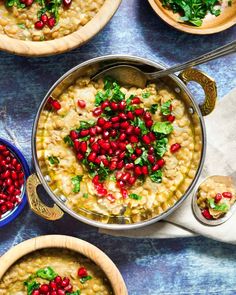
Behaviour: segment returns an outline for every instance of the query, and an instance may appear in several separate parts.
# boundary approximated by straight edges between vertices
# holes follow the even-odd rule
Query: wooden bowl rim
[[[169,17],[164,13],[162,11],[158,6],[155,0],[148,0],[151,6],[158,16],[169,25],[180,31],[182,31],[191,34],[203,35],[212,34],[218,33],[227,29],[231,27],[236,24],[236,13],[233,19],[225,23],[226,24],[219,25],[215,28],[195,28],[194,26],[192,27],[187,27],[181,23],[178,22],[174,20]]]
[[[61,38],[56,39],[47,41],[26,41],[12,38],[4,34],[0,34],[0,50],[6,51],[17,55],[37,57],[42,56],[47,56],[51,55],[58,54],[71,50],[77,47],[82,45],[93,37],[101,30],[102,30],[116,12],[122,0],[106,0],[102,6],[97,13],[88,23],[78,30],[68,35]]]
[[[83,240],[74,237],[62,235],[44,235],[46,236],[41,236],[24,241],[7,251],[0,259],[0,280],[9,268],[18,260],[24,256],[38,250],[48,248],[62,248],[71,250],[79,253],[87,257],[97,264],[103,271],[106,275],[110,282],[113,289],[114,295],[129,295],[124,281],[118,269],[109,257],[105,253],[95,246]]]

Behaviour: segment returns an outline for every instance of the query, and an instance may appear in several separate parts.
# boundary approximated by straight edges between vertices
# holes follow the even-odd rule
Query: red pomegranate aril
[[[138,97],[134,97],[131,101],[132,104],[140,104],[141,102],[140,98]]]
[[[71,5],[72,1],[73,0],[63,0],[63,5],[67,8]]]
[[[17,159],[13,158],[12,160],[12,164],[15,168],[18,163]]]
[[[203,209],[205,210],[201,210],[203,211],[201,212],[204,217],[209,220],[213,218],[212,217],[208,209]]]
[[[42,284],[39,289],[40,293],[47,294],[48,291],[49,293],[49,286],[46,284]]]
[[[14,184],[15,187],[18,188],[20,187],[20,185],[19,181],[15,181]]]
[[[93,162],[94,162],[97,156],[95,152],[91,152],[88,156],[87,160],[88,158],[88,161]]]
[[[110,104],[108,100],[104,101],[101,105],[102,110],[103,110],[108,107],[110,106]]]
[[[125,186],[125,182],[121,180],[119,180],[118,182],[117,180],[117,185],[119,188],[123,188]]]
[[[128,193],[126,189],[121,189],[121,193],[123,198],[125,199],[128,198]]]
[[[103,127],[103,129],[108,129],[112,128],[112,122],[106,122]]]
[[[5,151],[4,150],[2,154],[5,156],[6,156],[10,155],[10,151],[8,150]]]
[[[71,291],[72,293],[73,288],[71,284],[70,284],[63,289],[67,292],[69,292],[69,295]]]
[[[105,167],[108,167],[109,165],[109,161],[106,159],[102,159],[102,161]]]
[[[70,136],[73,141],[78,138],[78,134],[75,130],[71,130],[70,132]]]
[[[88,275],[88,273],[86,268],[84,267],[80,267],[78,270],[78,276],[82,278],[83,277],[89,276]]]
[[[139,141],[137,136],[133,135],[131,135],[130,138],[130,142],[133,143],[137,143]]]
[[[148,145],[149,143],[150,145],[151,141],[150,137],[146,134],[142,136],[142,139],[144,143]]]
[[[139,109],[134,110],[134,114],[138,116],[140,116],[144,113],[144,109],[143,108],[139,108]]]
[[[40,295],[40,291],[38,289],[34,289],[36,290],[33,290],[31,294],[34,295]]]
[[[123,120],[127,120],[127,118],[126,114],[122,112],[123,113],[119,113],[119,118]]]
[[[57,290],[57,286],[58,287],[56,282],[55,281],[51,281],[49,285],[50,285],[51,290]]]
[[[229,198],[230,200],[233,196],[231,192],[223,192],[222,194],[224,198]]]
[[[7,179],[6,178],[10,177],[11,173],[10,170],[6,170],[3,174],[2,172],[1,178],[3,179]]]
[[[123,172],[122,171],[118,171],[116,174],[116,179],[119,180],[120,180],[123,174]]]
[[[115,170],[117,167],[117,162],[114,162],[114,161],[110,163],[109,166],[110,171],[111,170]]]
[[[50,292],[50,295],[58,295],[57,291],[55,290],[54,290]]]
[[[111,109],[115,111],[118,110],[118,104],[114,102],[111,102],[110,105]]]
[[[214,199],[215,203],[219,203],[222,199],[222,194],[220,193],[218,193],[216,194]]]
[[[139,127],[135,127],[134,129],[134,133],[137,135],[139,135],[141,133],[141,129]]]
[[[17,164],[15,168],[16,168],[16,172],[17,170],[18,172],[22,170],[21,164]]]
[[[156,171],[160,169],[159,165],[157,164],[156,164],[152,167],[152,171]]]
[[[129,126],[126,130],[126,134],[132,134],[134,131],[134,127],[133,126]]]
[[[112,123],[116,123],[120,121],[120,118],[118,116],[114,116],[116,117],[113,117],[110,119]]]
[[[154,164],[155,160],[155,157],[152,155],[148,155],[147,160],[148,158],[148,161],[152,164]]]
[[[6,163],[9,164],[11,161],[11,157],[9,156],[5,158]]]
[[[60,286],[61,282],[62,282],[62,278],[59,276],[57,276],[54,280],[56,284]]]
[[[90,143],[94,143],[95,139],[95,137],[90,137],[89,140]]]
[[[5,205],[1,205],[0,208],[0,212],[3,214],[7,212],[8,210],[7,206]]]
[[[99,188],[97,191],[99,195],[104,197],[105,195],[106,197],[107,192],[108,191],[104,188]]]
[[[8,187],[7,190],[8,193],[11,194],[14,192],[15,188],[12,184],[11,186]]]
[[[120,127],[120,123],[113,123],[113,128],[115,129],[119,129]]]
[[[119,142],[119,149],[123,151],[126,150],[126,144],[122,142]]]
[[[99,151],[100,147],[98,143],[96,141],[95,143],[91,145],[91,147],[92,151],[97,152]]]
[[[80,141],[77,139],[75,139],[74,143],[74,147],[76,151],[78,151],[80,147]]]
[[[94,109],[93,112],[93,116],[97,117],[101,115],[102,113],[102,109],[99,107],[98,107]]]
[[[120,126],[122,129],[126,129],[130,126],[128,122],[126,120],[124,123],[123,121],[120,125]]]
[[[145,121],[145,124],[147,128],[151,128],[153,124],[153,121],[151,120],[147,120],[149,121]]]
[[[6,186],[11,186],[12,184],[13,183],[11,178],[7,178],[6,181]]]
[[[121,179],[122,180],[125,182],[126,182],[130,179],[131,175],[129,172],[125,172],[127,173],[124,173]]]
[[[63,289],[58,289],[57,291],[57,295],[66,295],[66,291],[62,290]]]
[[[176,144],[172,144],[170,148],[171,153],[174,153],[178,151],[181,147],[182,146],[178,143],[174,143]]]
[[[118,109],[121,110],[125,110],[126,106],[126,102],[125,101],[121,101],[118,105]]]
[[[169,109],[171,112],[173,109],[173,107],[171,103]]]
[[[130,170],[134,168],[134,163],[127,163],[126,165],[125,163],[125,168],[126,170]]]
[[[80,150],[82,153],[86,153],[87,149],[87,144],[84,140],[82,143],[81,141]]]
[[[90,131],[89,129],[83,129],[85,130],[81,130],[79,134],[80,137],[85,137],[89,135]]]
[[[16,195],[14,196],[19,196],[21,194],[21,190],[17,189],[18,190],[15,190],[14,194]]]
[[[116,150],[118,146],[116,142],[115,141],[111,141],[111,143],[110,144],[112,149],[115,150]]]
[[[138,157],[134,154],[133,154],[130,156],[131,160],[135,161],[137,158]]]
[[[39,20],[41,21],[37,21],[34,26],[35,26],[35,29],[39,30],[43,29],[44,25],[45,25],[43,21]]]
[[[94,177],[92,181],[95,185],[99,184],[99,176],[98,175],[94,176]]]
[[[135,166],[134,171],[134,173],[138,176],[142,175],[142,171],[141,166]]]
[[[56,22],[55,18],[54,17],[50,17],[47,22],[48,27],[51,29],[55,26]]]
[[[25,0],[24,2],[26,6],[31,6],[33,2],[33,0]]]
[[[95,127],[96,131],[97,134],[101,134],[103,131],[102,127],[98,126]]]
[[[146,111],[143,116],[143,118],[146,120],[144,121],[148,121],[151,120],[152,116],[151,117],[151,113]]]
[[[83,109],[84,108],[86,107],[86,102],[83,100],[78,100],[77,104],[78,104],[79,107]]]
[[[103,139],[107,139],[111,136],[110,135],[109,131],[105,130],[104,132],[103,130],[102,137]]]
[[[157,163],[160,168],[162,168],[165,164],[165,160],[161,158],[161,159],[158,160]]]
[[[97,121],[97,125],[101,127],[105,125],[104,124],[107,122],[103,117],[99,117]]]
[[[0,145],[0,152],[3,151],[7,150],[6,146],[1,144]]]
[[[170,123],[174,122],[175,118],[175,116],[170,114],[171,115],[169,115],[166,117],[167,121],[172,122]]]
[[[125,133],[121,133],[119,137],[120,142],[121,141],[124,141],[126,138],[126,134]]]
[[[80,153],[76,153],[78,154],[76,156],[79,161],[83,160],[84,159],[84,155]]]
[[[136,177],[132,176],[131,176],[128,181],[129,184],[132,185],[136,182]]]
[[[148,152],[148,154],[153,154],[154,152],[154,147],[150,146],[152,147],[149,147]]]
[[[112,129],[110,132],[110,136],[114,138],[114,136],[115,138],[117,134],[116,130]]]
[[[117,165],[117,169],[122,169],[124,166],[124,161],[122,160],[118,162]]]
[[[97,135],[97,131],[96,127],[91,127],[88,131],[89,135],[93,137]]]
[[[142,168],[142,174],[147,175],[148,175],[148,167],[146,166],[142,166],[141,170]]]
[[[143,149],[137,148],[136,147],[135,152],[138,156],[142,155],[143,151],[141,150]]]
[[[127,117],[129,120],[133,120],[134,118],[134,116],[132,112],[130,111],[127,112]]]
[[[68,277],[64,277],[61,283],[61,286],[64,287],[68,286],[70,282],[70,279]]]
[[[126,151],[124,151],[119,154],[119,159],[124,159],[126,155]]]

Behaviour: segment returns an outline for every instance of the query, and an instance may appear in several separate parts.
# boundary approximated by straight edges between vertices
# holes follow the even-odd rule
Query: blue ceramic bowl
[[[12,221],[21,213],[25,206],[27,202],[27,199],[25,190],[26,184],[26,180],[30,174],[30,172],[29,167],[25,158],[19,149],[14,146],[9,142],[5,140],[0,138],[0,144],[1,144],[5,145],[16,158],[21,163],[23,171],[25,175],[25,181],[20,198],[22,200],[20,204],[16,206],[13,210],[4,214],[0,220],[0,228],[6,225]]]

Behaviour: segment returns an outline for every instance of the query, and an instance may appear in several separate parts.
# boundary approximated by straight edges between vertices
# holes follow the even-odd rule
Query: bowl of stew
[[[108,22],[118,8],[121,0],[97,0],[93,1],[71,0],[18,0],[5,0],[0,2],[0,50],[7,51],[16,54],[28,56],[44,56],[62,53],[82,45],[99,32]]]
[[[125,229],[143,226],[162,219],[175,210],[193,189],[200,174],[204,160],[206,144],[206,137],[203,116],[208,114],[215,108],[216,88],[214,80],[197,70],[189,69],[181,73],[180,78],[174,75],[155,81],[150,81],[143,90],[132,85],[125,85],[109,76],[95,82],[91,78],[100,71],[115,64],[127,64],[134,65],[146,71],[153,71],[164,67],[147,59],[130,56],[105,56],[88,61],[75,67],[58,80],[48,92],[39,108],[34,124],[32,138],[32,148],[36,174],[31,175],[27,183],[28,198],[32,210],[44,218],[54,220],[62,217],[64,211],[77,219],[95,226],[113,229]],[[182,80],[186,82],[192,80],[201,84],[205,89],[207,101],[199,107]],[[54,207],[45,207],[35,189],[42,184],[55,203]]]

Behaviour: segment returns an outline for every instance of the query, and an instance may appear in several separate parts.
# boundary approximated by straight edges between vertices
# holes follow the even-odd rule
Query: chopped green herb
[[[160,183],[162,182],[162,171],[160,170],[158,170],[156,171],[150,175],[150,178],[153,182]]]
[[[161,107],[161,113],[166,116],[170,114],[171,112],[170,108],[171,102],[171,100],[168,100],[168,101],[162,104]]]
[[[137,158],[134,162],[137,166],[138,165],[142,166],[149,163],[147,159],[148,153],[146,150],[144,150],[141,156]]]
[[[60,163],[59,159],[55,156],[49,156],[48,159],[51,165],[55,165],[56,163],[56,165]]]
[[[70,146],[73,147],[74,145],[72,140],[70,136],[68,135],[64,137],[64,142]]]
[[[215,203],[214,199],[210,198],[212,199],[208,199],[208,204],[209,202],[210,208],[211,208],[218,211],[227,212],[229,209],[228,205],[224,203],[218,205],[216,204]]]
[[[81,141],[85,141],[89,140],[90,136],[89,135],[85,137],[78,139]]]
[[[108,97],[107,92],[103,93],[102,91],[98,91],[96,95],[95,96],[95,106],[97,106],[101,105],[101,103],[105,101]]]
[[[145,99],[149,98],[151,94],[150,92],[144,92],[146,93],[142,93],[142,97]]]
[[[129,198],[131,198],[135,200],[141,200],[142,198],[142,197],[134,193],[130,194],[129,193]]]
[[[95,125],[95,121],[91,120],[87,121],[80,121],[80,127],[75,130],[77,131],[81,131],[79,130],[87,129],[94,126]]]
[[[161,157],[164,155],[167,150],[167,147],[168,139],[165,137],[161,139],[156,141],[154,144],[154,147],[155,153]]]
[[[83,198],[87,198],[86,199],[89,197],[88,193],[84,193],[83,196]]]
[[[25,287],[26,285],[27,291],[27,295],[31,295],[34,290],[39,288],[40,284],[35,281],[30,281],[32,282],[26,281],[24,283]]]
[[[157,122],[152,126],[152,130],[157,133],[166,134],[164,135],[170,134],[173,130],[173,125],[169,122]]]
[[[103,163],[101,163],[99,169],[98,168],[97,173],[99,176],[100,181],[104,181],[108,176],[110,173],[110,172],[109,168],[105,167]]]
[[[113,175],[111,175],[109,179],[112,181],[116,181],[116,177]]]
[[[18,25],[18,27],[20,27],[22,29],[26,29],[25,24],[21,23],[16,25]]]
[[[159,105],[157,104],[152,104],[150,110],[151,113],[154,114],[155,114],[157,110]]]
[[[37,277],[44,279],[46,279],[50,281],[54,279],[57,275],[57,273],[50,267],[46,267],[42,269],[39,269],[36,273]]]
[[[126,104],[129,105],[131,104],[132,100],[135,96],[134,95],[130,95],[130,97],[126,100]]]
[[[79,175],[76,176],[71,179],[72,183],[74,186],[73,191],[74,193],[78,193],[80,190],[80,184],[82,180],[83,176]]]
[[[133,149],[131,144],[127,144],[129,145],[126,145],[126,148],[129,153],[132,154],[134,153],[134,149]]]
[[[6,7],[11,7],[15,6],[20,9],[22,9],[26,7],[26,5],[19,0],[5,0],[5,3]]]
[[[81,291],[79,290],[76,291],[71,293],[65,293],[68,295],[80,295],[81,293]]]
[[[80,278],[80,282],[83,284],[87,281],[92,279],[92,276],[88,276],[90,275]]]
[[[149,131],[145,124],[145,122],[139,117],[135,117],[134,121],[130,124],[134,124],[132,125],[139,127],[141,130],[142,135],[147,134]]]

